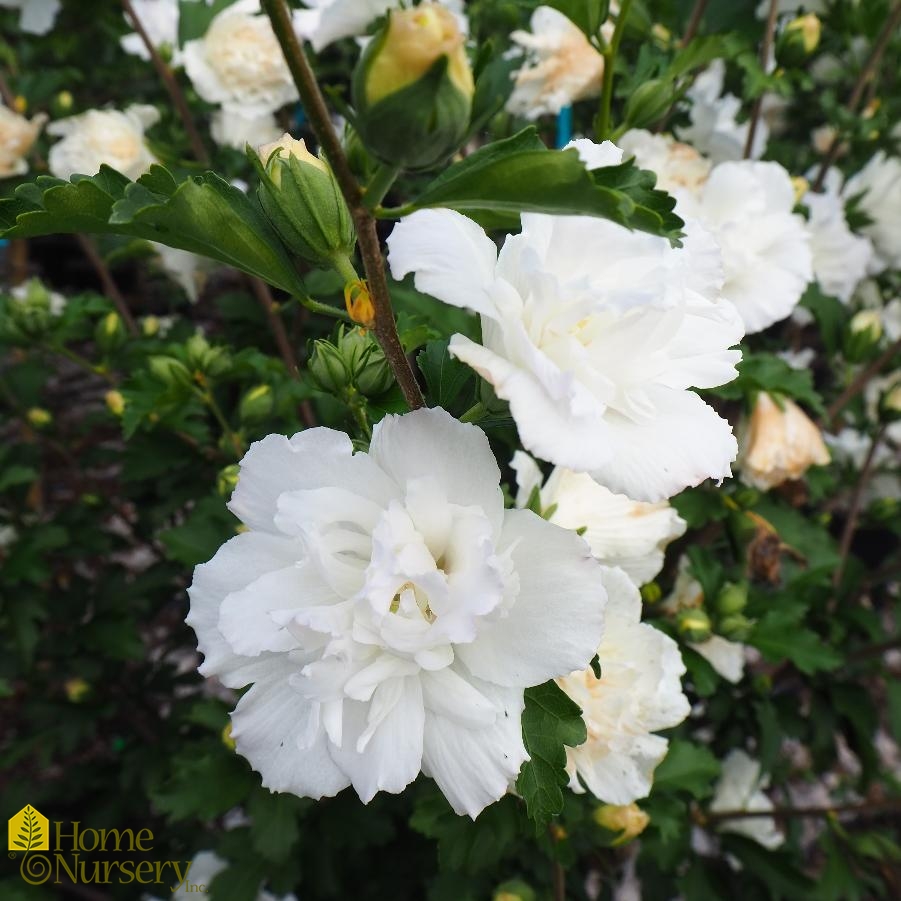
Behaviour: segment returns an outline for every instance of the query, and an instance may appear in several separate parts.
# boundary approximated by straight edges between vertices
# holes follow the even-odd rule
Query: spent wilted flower
[[[40,114],[30,120],[4,105],[0,105],[0,179],[24,174],[28,169],[27,156],[47,119],[46,115]]]
[[[514,89],[507,102],[507,111],[534,120],[545,114],[558,114],[560,110],[576,101],[599,96],[603,77],[604,58],[576,25],[559,10],[546,6],[540,6],[533,12],[530,25],[532,31],[514,31],[511,35],[512,41],[524,50],[523,64],[514,75]],[[606,23],[602,30],[608,40],[610,36],[610,26]]]

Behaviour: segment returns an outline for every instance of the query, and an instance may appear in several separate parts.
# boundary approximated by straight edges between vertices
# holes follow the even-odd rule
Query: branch
[[[895,341],[881,354],[862,370],[848,386],[828,408],[826,420],[832,430],[838,427],[837,417],[847,404],[863,390],[872,377],[879,373],[884,366],[892,360],[895,355],[901,350],[901,337]]]
[[[881,32],[878,36],[853,88],[846,106],[851,113],[856,112],[868,83],[872,77],[886,49],[894,31],[901,22],[901,0],[898,1],[892,9]],[[816,192],[822,191],[827,174],[837,155],[842,142],[841,136],[837,134],[828,148],[811,189]]]
[[[422,394],[399,339],[388,289],[381,249],[376,229],[376,221],[363,203],[362,190],[352,172],[330,118],[329,112],[313,71],[294,30],[286,0],[260,0],[268,16],[298,90],[300,98],[318,143],[323,149],[349,208],[356,227],[360,252],[375,313],[374,331],[409,407],[415,409],[424,406]]]
[[[761,45],[759,58],[761,67],[765,72],[774,38],[779,9],[779,0],[771,0],[763,41]],[[752,153],[758,125],[761,116],[764,93],[756,98],[752,111],[746,142],[743,155],[743,159],[749,159]]]
[[[615,61],[619,46],[628,16],[631,0],[622,0],[617,16],[613,34],[609,44],[603,52],[604,64],[602,79],[601,103],[598,115],[596,131],[596,138],[600,141],[608,138],[610,130],[610,121],[613,93],[613,87],[615,71]]]
[[[726,820],[762,818],[781,819],[829,816],[848,813],[873,813],[894,812],[901,813],[901,801],[896,800],[885,802],[867,802],[805,807],[783,807],[770,810],[731,810],[703,813],[698,814],[702,825],[712,825]]]
[[[696,35],[707,6],[709,0],[696,0],[690,16],[685,32],[680,41],[680,46],[684,48]]]
[[[887,429],[887,425],[882,425],[873,438],[851,498],[848,514],[841,537],[839,551],[840,559],[833,576],[833,586],[836,590],[841,584],[860,512],[864,491],[871,474],[877,449]]]
[[[134,336],[138,334],[138,329],[125,300],[112,276],[110,271],[91,238],[83,234],[76,233],[75,237],[77,241],[100,281],[105,295],[112,301],[123,321],[128,331]]]
[[[210,158],[193,118],[189,106],[173,72],[160,55],[145,29],[130,0],[121,0],[125,12],[148,52],[153,65],[162,80],[186,131],[195,158],[204,165],[209,165]]]

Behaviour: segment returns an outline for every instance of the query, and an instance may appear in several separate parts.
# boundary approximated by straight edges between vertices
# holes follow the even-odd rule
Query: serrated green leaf
[[[429,400],[434,404],[450,411],[466,385],[475,379],[474,371],[468,366],[453,358],[448,351],[448,339],[429,341],[421,352],[417,356],[417,363],[425,379]]]
[[[612,220],[624,226],[677,240],[685,223],[673,212],[675,201],[668,194],[654,189],[656,176],[638,168],[631,162],[588,170],[580,160],[576,149],[548,151],[532,126],[507,139],[489,144],[452,166],[430,183],[419,197],[402,210],[406,213],[417,209],[441,207],[472,214],[502,214],[497,221],[516,222],[521,212],[595,216]]]
[[[0,237],[20,238],[61,233],[112,233],[154,241],[215,259],[265,280],[292,294],[304,293],[303,284],[287,252],[268,220],[252,199],[214,173],[190,177],[179,184],[164,167],[156,165],[134,183],[105,165],[94,177],[74,176],[71,183],[44,176],[17,189],[13,198],[0,201]]]
[[[697,798],[702,798],[712,794],[716,780],[720,772],[720,763],[708,748],[685,741],[678,740],[672,742],[663,761],[657,768],[654,775],[654,792],[685,791]]]
[[[743,349],[743,358],[737,367],[739,374],[737,379],[712,391],[715,395],[728,399],[750,398],[752,394],[761,391],[787,396],[805,405],[818,415],[825,415],[825,408],[821,397],[814,387],[811,373],[808,369],[801,370],[795,369],[782,359],[773,354],[763,353],[750,353]]]
[[[841,664],[842,658],[839,654],[823,642],[813,631],[800,625],[798,612],[791,610],[774,610],[764,615],[755,625],[747,642],[760,650],[766,659],[774,662],[788,660],[804,673],[811,674],[819,670],[832,670]]]
[[[525,801],[529,816],[539,829],[562,810],[564,801],[561,788],[568,783],[565,746],[575,747],[584,742],[587,736],[586,729],[579,706],[569,698],[553,680],[525,690],[525,708],[522,715],[523,741],[531,759],[524,764],[517,780],[517,790]]]

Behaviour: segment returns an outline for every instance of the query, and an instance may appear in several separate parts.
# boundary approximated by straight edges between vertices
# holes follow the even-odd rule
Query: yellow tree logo
[[[8,850],[13,851],[19,851],[24,852],[49,850],[49,824],[48,819],[30,805],[27,805],[8,821]]]

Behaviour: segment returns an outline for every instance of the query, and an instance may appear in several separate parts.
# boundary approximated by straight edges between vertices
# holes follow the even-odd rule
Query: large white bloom
[[[315,50],[319,51],[331,43],[342,38],[363,35],[371,23],[390,10],[401,6],[402,0],[303,0],[308,8],[299,10],[294,15],[295,27],[300,35],[311,42]],[[464,0],[434,0],[454,13],[463,34],[468,31],[468,21],[464,11],[465,7]]]
[[[318,798],[352,785],[365,802],[381,790],[400,793],[421,771],[434,778],[456,811],[474,816],[504,794],[527,757],[520,732],[524,689],[586,666],[599,644],[606,596],[598,565],[579,536],[546,522],[529,511],[504,511],[499,470],[484,433],[436,408],[387,417],[375,427],[369,453],[354,453],[347,434],[319,427],[288,438],[274,434],[253,445],[245,457],[230,508],[249,526],[194,572],[189,620],[205,658],[200,671],[234,688],[252,684],[231,715],[237,749],[260,772],[268,789]]]
[[[689,112],[691,124],[678,129],[678,137],[694,146],[697,150],[717,163],[743,159],[749,128],[749,122],[738,123],[737,118],[741,110],[741,99],[730,93],[723,95],[725,64],[723,60],[717,59],[696,78],[687,95],[692,102]],[[765,149],[768,137],[768,127],[762,118],[758,123],[751,155],[753,159],[759,158]]]
[[[515,87],[507,103],[507,110],[533,120],[545,114],[554,114],[576,101],[600,95],[604,61],[597,49],[591,45],[583,32],[573,22],[557,9],[541,5],[533,13],[530,24],[531,31],[513,31],[510,39],[526,51],[523,65],[515,74]],[[609,23],[602,28],[609,40]]]
[[[654,770],[666,755],[669,741],[653,733],[679,724],[689,714],[690,704],[682,691],[680,678],[686,671],[676,643],[651,625],[641,623],[641,601],[638,590],[621,570],[605,569],[604,580],[608,593],[604,637],[597,651],[601,669],[601,680],[597,679],[590,668],[559,679],[558,684],[581,707],[588,732],[587,741],[576,748],[566,749],[572,789],[581,791],[580,778],[591,793],[606,803],[622,805],[647,796],[651,788]]]
[[[872,240],[883,268],[901,268],[901,158],[887,156],[883,150],[873,156],[862,170],[849,178],[844,187],[843,194],[846,200],[862,194],[858,207],[873,221],[860,230]]]
[[[813,277],[810,237],[803,218],[793,213],[795,194],[789,173],[776,162],[727,162],[716,166],[696,197],[680,192],[678,211],[683,217],[696,218],[712,232],[721,249],[725,275],[722,293],[739,310],[748,333],[758,332],[790,315]]]
[[[675,140],[669,135],[654,134],[646,130],[632,128],[619,139],[619,145],[627,156],[634,156],[638,167],[653,171],[657,176],[657,187],[671,193],[686,191],[695,194],[699,192],[709,177],[712,164],[693,147]]]
[[[850,230],[845,215],[843,200],[835,189],[831,190],[827,189],[824,193],[807,192],[802,201],[809,209],[808,227],[814,275],[824,293],[835,297],[847,304],[856,287],[868,272],[873,255],[873,247],[869,239],[856,235]]]
[[[728,811],[770,811],[774,806],[763,790],[768,783],[760,775],[761,765],[741,750],[732,750],[723,762],[722,771],[710,807],[712,813]],[[718,822],[717,829],[722,832],[734,832],[745,836],[771,850],[783,845],[784,836],[772,818],[763,817],[729,819]]]
[[[69,179],[73,174],[95,175],[104,163],[132,179],[136,179],[156,161],[146,143],[143,132],[160,120],[156,107],[144,105],[132,105],[124,111],[112,110],[93,110],[51,123],[47,128],[48,134],[63,138],[49,150],[48,168],[56,177]]]
[[[176,66],[181,64],[178,46],[179,0],[131,0],[132,7],[155,49],[168,48],[172,54],[172,64]],[[150,54],[137,31],[121,37],[120,43],[124,51],[145,60],[150,60]],[[131,21],[126,15],[126,20],[130,26]]]
[[[248,118],[273,112],[299,96],[268,17],[262,13],[259,0],[238,0],[217,15],[202,38],[186,42],[181,54],[185,70],[199,95],[208,102],[218,104]]]
[[[10,109],[4,105],[0,105],[0,179],[23,174],[28,170],[26,157],[37,138],[46,120],[46,115],[40,114],[30,120]]]
[[[47,33],[52,29],[61,6],[61,0],[0,0],[0,8],[15,9],[20,9],[19,27],[22,31],[33,34],[42,35]]]
[[[523,444],[534,455],[575,471],[588,472],[609,489],[639,500],[659,501],[707,478],[727,477],[737,449],[730,426],[688,388],[717,386],[734,378],[739,352],[728,350],[742,338],[742,323],[730,304],[716,301],[721,274],[718,252],[708,235],[694,231],[681,249],[673,249],[666,240],[629,230],[599,218],[523,214],[521,234],[507,237],[501,253],[480,227],[461,214],[447,210],[423,210],[401,221],[388,239],[390,265],[396,279],[414,271],[417,288],[449,304],[469,308],[482,315],[482,345],[456,334],[450,342],[451,353],[477,370],[509,404]],[[622,152],[609,143],[600,147],[584,140],[577,145],[592,167],[619,160]]]
[[[655,578],[663,565],[665,549],[669,542],[685,533],[686,523],[667,502],[649,503],[633,500],[621,494],[615,494],[599,484],[588,475],[556,467],[542,487],[543,476],[534,460],[526,454],[517,450],[511,465],[516,473],[518,486],[516,505],[526,507],[533,491],[539,488],[541,511],[552,511],[547,517],[549,521],[568,529],[579,530],[591,548],[593,555],[605,565],[620,567],[638,587]]]

